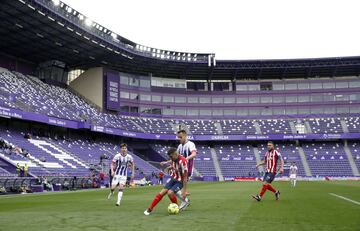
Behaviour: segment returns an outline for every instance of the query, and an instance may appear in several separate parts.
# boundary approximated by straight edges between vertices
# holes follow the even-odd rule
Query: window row
[[[313,102],[322,102],[345,101],[360,101],[360,93],[356,94],[340,94],[327,93],[292,96],[293,95],[281,96],[247,96],[221,97],[215,96],[209,97],[187,96],[171,96],[151,95],[134,93],[130,93],[125,91],[120,91],[120,98],[125,99],[145,101],[159,102],[168,103],[188,103],[211,104],[244,104],[251,103],[249,104],[262,103],[293,103],[300,102],[298,103]]]
[[[261,87],[261,84],[245,84],[237,83],[236,87],[236,91],[258,91],[266,89],[267,90],[298,90],[319,89],[325,89],[346,88],[360,88],[360,80],[346,80],[348,81],[344,81],[322,82],[314,82],[292,83],[277,83],[275,82],[269,85],[268,87],[264,88]]]
[[[360,113],[360,108],[358,107],[345,106],[339,107],[322,107],[300,108],[266,108],[262,109],[256,108],[230,109],[207,109],[185,108],[163,108],[135,107],[123,106],[121,109],[122,112],[134,112],[146,114],[161,114],[169,116],[175,115],[192,116],[245,116],[268,115],[291,115],[320,114],[333,114],[356,113]]]

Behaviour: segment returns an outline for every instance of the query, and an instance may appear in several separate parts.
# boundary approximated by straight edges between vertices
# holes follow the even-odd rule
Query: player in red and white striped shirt
[[[185,200],[187,192],[188,172],[188,163],[187,159],[183,156],[179,154],[175,148],[170,148],[167,153],[171,160],[171,166],[167,167],[168,172],[171,177],[171,179],[164,187],[155,197],[147,210],[144,211],[144,214],[148,216],[153,210],[158,203],[162,200],[163,196],[167,194],[170,199],[172,203],[177,203],[176,193],[182,189],[183,189],[180,199],[182,200],[182,203],[189,203]]]
[[[255,166],[257,168],[262,165],[265,165],[265,172],[266,170],[263,180],[263,185],[261,190],[259,194],[255,196],[256,195],[252,195],[252,197],[258,201],[262,201],[261,200],[267,189],[275,193],[275,197],[277,201],[278,200],[280,196],[280,191],[275,189],[271,184],[274,179],[277,172],[277,162],[280,160],[281,165],[279,171],[282,175],[283,172],[284,162],[280,153],[280,152],[274,149],[274,143],[270,140],[267,144],[268,151],[265,154],[264,160]]]

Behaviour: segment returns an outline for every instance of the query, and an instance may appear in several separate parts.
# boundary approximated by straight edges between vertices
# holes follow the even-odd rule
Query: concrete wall
[[[92,68],[88,70],[83,73],[77,78],[71,82],[69,86],[74,92],[78,94],[84,98],[88,101],[102,109],[103,109],[104,100],[103,97],[104,97],[103,93],[104,89],[103,82],[103,68],[101,67],[95,67],[97,68]]]

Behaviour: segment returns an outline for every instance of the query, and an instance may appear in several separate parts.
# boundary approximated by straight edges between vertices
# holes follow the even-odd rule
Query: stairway
[[[313,133],[310,125],[308,121],[305,121],[304,125],[305,123],[306,133],[310,134]]]
[[[302,163],[303,166],[305,171],[306,176],[311,177],[312,175],[311,170],[308,164],[306,156],[302,147],[298,146],[298,150]]]
[[[74,169],[76,168],[76,166],[66,160],[71,160],[75,162],[81,166],[85,168],[90,168],[84,163],[83,163],[81,159],[80,159],[76,156],[70,154],[60,149],[55,145],[44,140],[42,140],[30,139],[29,142],[46,153],[54,157],[64,164]],[[39,164],[46,167],[53,167],[57,168],[58,167],[63,167],[56,162],[50,163],[52,162],[40,162],[37,164]],[[44,147],[48,146],[53,149],[57,151],[57,153],[54,153],[46,148]]]
[[[253,122],[256,132],[256,134],[262,134],[262,133],[259,123],[256,121]]]
[[[297,134],[297,130],[293,121],[290,121],[289,124],[291,129],[291,133],[293,134]]]
[[[79,157],[77,155],[70,152],[62,148],[62,147],[58,145],[54,142],[53,141],[49,141],[49,143],[51,143],[53,145],[59,150],[64,153],[65,153],[70,156],[74,158],[75,160],[76,158],[78,162],[82,163],[83,168],[84,167],[87,167],[89,163],[87,163],[84,161]]]
[[[130,118],[131,123],[133,123],[141,132],[146,133],[147,133],[143,128],[131,119]]]
[[[352,153],[348,146],[347,140],[345,140],[344,143],[344,150],[346,154],[351,168],[354,176],[360,176],[359,170],[358,169],[354,161]]]
[[[214,148],[210,148],[212,158],[214,166],[216,171],[216,175],[219,179],[219,181],[224,181],[224,176],[223,178],[222,172],[220,166],[220,164],[218,160],[218,157]]]
[[[221,125],[219,122],[215,122],[215,127],[218,135],[223,135],[223,133]]]
[[[15,169],[18,162],[20,166],[24,166],[26,163],[29,168],[30,168],[28,173],[28,175],[36,178],[37,176],[30,171],[32,170],[31,168],[40,168],[45,171],[49,173],[50,173],[48,170],[40,165],[39,165],[37,161],[32,158],[32,156],[31,156],[25,160],[12,160],[7,156],[2,153],[0,153],[0,158],[7,162],[8,163],[14,166]],[[21,155],[19,154],[12,154],[15,155]]]
[[[344,133],[349,133],[348,127],[347,124],[345,120],[340,120],[340,122],[342,129]]]
[[[261,162],[261,158],[260,153],[257,147],[254,147],[253,149],[256,160],[256,162],[257,164]],[[264,172],[264,168],[263,166],[259,166],[258,171],[260,172]]]

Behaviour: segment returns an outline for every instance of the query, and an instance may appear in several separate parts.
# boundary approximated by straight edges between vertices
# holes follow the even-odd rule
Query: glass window
[[[228,97],[224,98],[224,103],[230,104],[231,103],[235,103],[235,98],[233,97]]]
[[[211,102],[211,98],[209,97],[200,97],[199,99],[200,103],[205,104],[210,104]]]
[[[285,109],[283,108],[277,108],[273,109],[273,114],[276,115],[284,115],[285,113]]]
[[[187,109],[187,115],[190,116],[197,116],[199,114],[199,110],[197,109]]]
[[[284,84],[280,83],[277,83],[273,84],[273,90],[284,90]]]
[[[160,102],[161,100],[161,96],[157,95],[152,95],[152,101],[155,102]]]
[[[297,84],[295,83],[288,83],[290,84],[285,84],[285,90],[297,90]]]
[[[185,109],[175,109],[175,115],[184,115],[186,111],[183,110]]]
[[[152,110],[151,109],[147,107],[140,107],[140,113],[150,113],[148,112]]]
[[[337,107],[336,110],[337,108],[337,113],[349,113],[349,108],[347,107]]]
[[[163,109],[163,114],[166,115],[174,115],[174,109],[165,109],[167,108]]]
[[[150,80],[140,79],[140,87],[145,88],[150,88],[151,83]]]
[[[309,89],[309,83],[298,83],[298,89],[303,89],[301,90],[308,89]]]
[[[188,103],[198,103],[198,97],[188,97],[187,101],[188,99]]]
[[[257,96],[250,96],[249,99],[249,103],[259,103],[259,97]]]
[[[324,102],[334,101],[334,96],[333,95],[329,95],[325,94],[323,97]]]
[[[186,83],[177,83],[176,81],[175,86],[175,88],[186,88]]]
[[[126,76],[120,76],[120,84],[125,85],[129,85],[129,78]]]
[[[212,111],[212,115],[216,116],[220,116],[223,115],[223,110],[219,109],[213,109]]]
[[[360,100],[360,94],[352,94],[349,96],[350,100],[355,101],[356,100]]]
[[[252,85],[248,85],[248,90],[251,91],[256,91],[260,90],[260,85],[258,84],[250,84]]]
[[[310,84],[310,88],[313,89],[322,89],[322,83],[320,82],[321,83],[317,82],[314,82]]]
[[[268,96],[262,96],[261,99],[261,103],[271,103],[272,101],[272,97]]]
[[[212,98],[212,103],[215,104],[219,104],[223,103],[223,98],[215,97],[216,98]]]
[[[212,111],[209,109],[201,109],[200,111],[200,115],[209,116],[211,116]]]
[[[248,109],[246,108],[242,108],[244,109],[238,109],[237,111],[237,115],[240,116],[247,116],[248,114]]]
[[[173,103],[174,101],[174,97],[172,96],[163,96],[163,102],[169,103]]]
[[[186,103],[186,97],[184,97],[176,96],[175,99],[175,103]]]
[[[247,85],[236,85],[236,91],[247,91]]]
[[[120,91],[120,98],[127,99],[129,99],[130,95],[129,92]]]
[[[358,81],[350,81],[349,83],[349,87],[352,88],[360,88],[360,80],[356,80]]]
[[[273,99],[273,103],[283,103],[284,101],[284,97],[282,96],[274,96]]]
[[[127,106],[123,106],[121,107],[120,108],[120,112],[129,112],[129,108],[131,107]]]
[[[310,113],[310,109],[308,108],[298,108],[298,114],[303,114],[301,115],[309,114]]]
[[[311,113],[314,114],[322,114],[323,112],[323,108],[319,107],[314,107],[316,108],[311,108]]]
[[[272,109],[266,108],[264,110],[263,108],[261,114],[264,115],[272,115]]]
[[[130,107],[130,112],[133,113],[138,113],[139,112],[139,108],[137,107]]]
[[[350,113],[360,113],[360,107],[350,107]]]
[[[241,104],[246,103],[248,103],[248,98],[246,97],[242,97],[240,98],[241,97],[237,98],[237,103]]]
[[[335,97],[336,101],[348,101],[349,100],[349,96],[347,95],[336,95]]]
[[[323,84],[323,88],[326,89],[331,89],[335,88],[335,82],[324,82]]]
[[[327,114],[332,114],[336,113],[336,108],[335,107],[332,107],[328,108],[324,108],[324,113]]]
[[[151,101],[151,95],[140,95],[140,100],[145,101]]]
[[[311,95],[311,102],[321,102],[323,97],[322,95]]]
[[[261,109],[251,109],[253,108],[249,109],[249,115],[259,115],[261,113]]]
[[[130,93],[130,99],[134,100],[138,100],[139,97],[137,93]]]
[[[129,84],[130,86],[134,86],[138,87],[139,85],[139,79],[136,77],[132,77],[130,78],[129,79]]]
[[[292,115],[297,114],[297,108],[286,108],[285,111],[287,115]]]
[[[286,96],[286,102],[297,102],[297,96]]]
[[[336,82],[336,88],[348,88],[348,82]]]
[[[233,116],[231,115],[236,115],[236,110],[234,109],[225,109],[224,111],[224,115]]]
[[[306,95],[302,96],[298,96],[298,102],[310,102],[310,98],[309,95]]]

